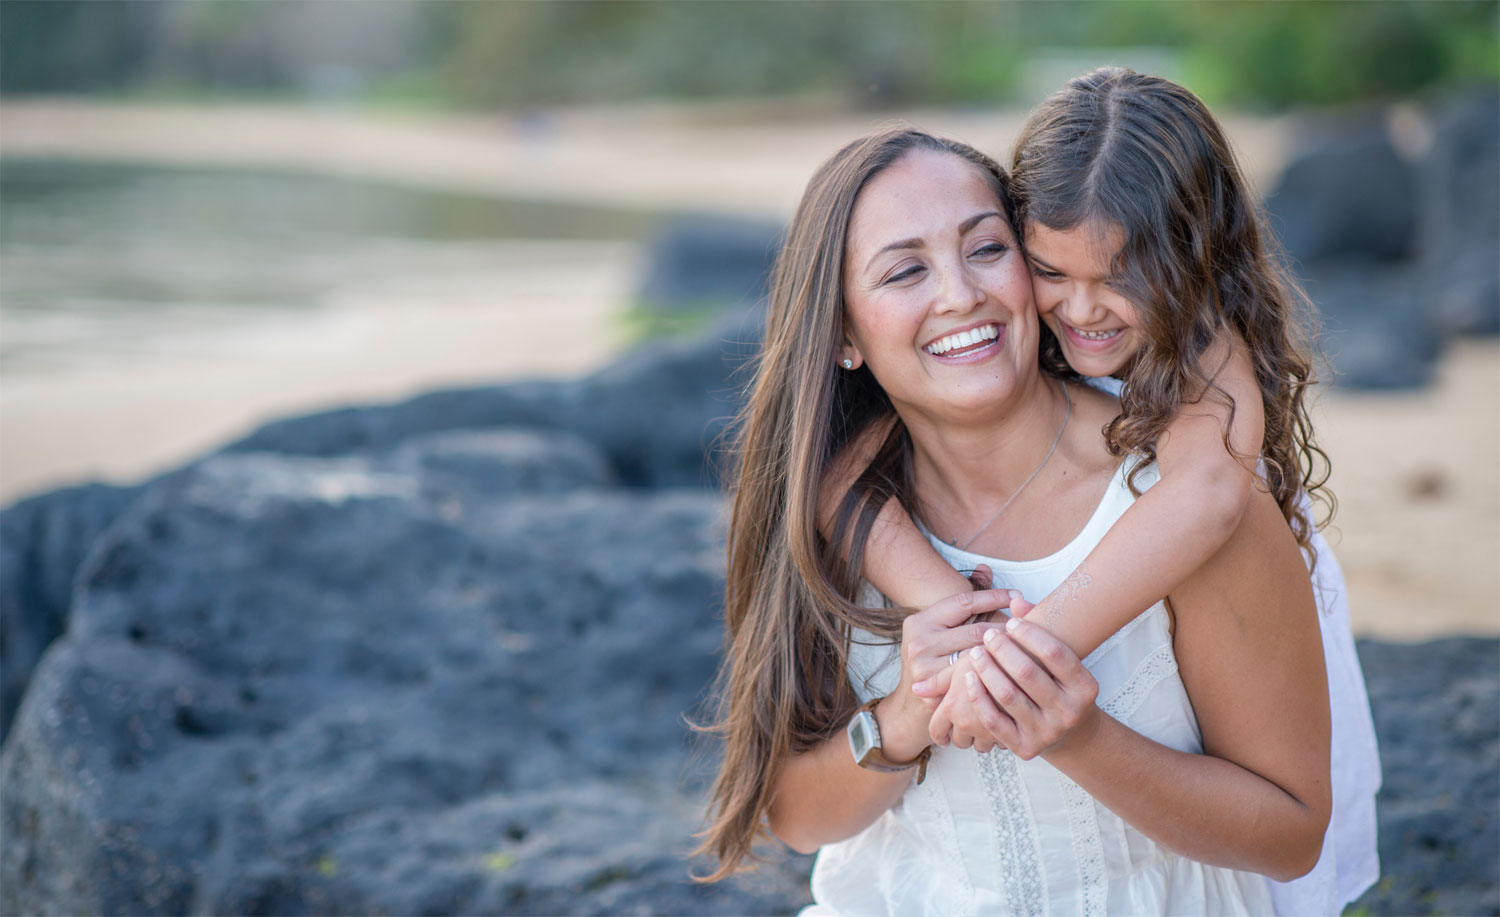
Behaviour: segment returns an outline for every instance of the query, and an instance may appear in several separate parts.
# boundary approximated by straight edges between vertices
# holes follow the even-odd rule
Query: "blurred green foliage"
[[[295,3],[56,0],[3,0],[0,4],[0,91],[7,92],[329,94],[415,104],[500,107],[663,98],[716,98],[830,92],[867,104],[1032,101],[1034,76],[1050,60],[1131,61],[1120,49],[1144,51],[1210,100],[1267,108],[1409,94],[1450,83],[1500,80],[1500,0],[1315,0],[1304,2],[1116,0],[1112,2],[994,3],[948,2],[674,2],[670,0],[579,0],[575,2],[450,2],[446,0],[305,0]]]

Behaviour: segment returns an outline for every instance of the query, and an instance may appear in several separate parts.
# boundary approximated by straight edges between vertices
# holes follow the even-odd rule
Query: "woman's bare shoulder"
[[[1179,614],[1203,607],[1217,610],[1206,611],[1209,626],[1226,626],[1226,621],[1213,617],[1219,612],[1227,612],[1231,618],[1255,618],[1254,622],[1243,622],[1246,627],[1274,627],[1279,618],[1299,618],[1314,606],[1311,584],[1303,556],[1274,498],[1262,488],[1254,488],[1244,516],[1224,547],[1188,578],[1171,596]]]

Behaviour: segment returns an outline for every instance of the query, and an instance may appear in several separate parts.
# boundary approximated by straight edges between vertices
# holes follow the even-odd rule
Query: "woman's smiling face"
[[[915,150],[870,180],[856,201],[849,228],[843,271],[845,341],[839,356],[867,366],[904,417],[911,408],[923,413],[965,412],[999,402],[1027,373],[1035,374],[1038,328],[1026,264],[989,178],[974,164],[946,152]]]

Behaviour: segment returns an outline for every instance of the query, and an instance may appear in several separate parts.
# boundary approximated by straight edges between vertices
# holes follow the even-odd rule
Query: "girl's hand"
[[[928,722],[939,700],[948,692],[954,667],[950,661],[952,654],[981,645],[986,634],[1000,629],[1000,625],[976,620],[977,616],[986,615],[1007,607],[1011,601],[1010,594],[1000,589],[957,593],[907,617],[903,622],[901,644],[901,682],[886,703],[894,705],[889,711],[896,718],[890,722],[881,716],[882,744],[893,760],[909,760],[929,745]]]
[[[906,671],[908,654],[914,654],[913,659],[924,659],[916,665],[919,673],[910,686],[912,691],[926,703],[930,712],[948,691],[955,668],[954,663],[964,651],[981,645],[986,634],[1003,626],[1006,617],[998,612],[1014,605],[1020,594],[1015,591],[990,589],[990,568],[982,565],[969,577],[976,591],[950,596],[907,618],[903,625],[903,675]],[[934,662],[929,642],[937,649],[940,658]]]
[[[1099,690],[1096,680],[1067,646],[1043,627],[1017,617],[1008,622],[1004,631],[988,634],[983,647],[968,654],[972,670],[965,673],[963,689],[986,735],[1024,760],[1085,744],[1096,729],[1102,714],[1095,702]]]
[[[935,744],[966,749],[971,748],[980,753],[986,753],[997,746],[981,720],[967,690],[967,675],[973,671],[974,658],[967,651],[958,660],[946,685],[960,686],[955,690],[947,691],[929,722],[929,734]],[[1010,590],[1009,614],[1020,619],[1030,612],[1034,605],[1026,600],[1018,590]],[[987,576],[990,570],[982,566],[976,573],[976,578],[981,572]]]

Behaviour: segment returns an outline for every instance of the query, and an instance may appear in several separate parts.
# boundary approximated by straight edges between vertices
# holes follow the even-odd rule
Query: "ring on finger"
[[[950,666],[954,665],[958,662],[961,652],[960,650],[956,650],[949,654],[948,661]]]

